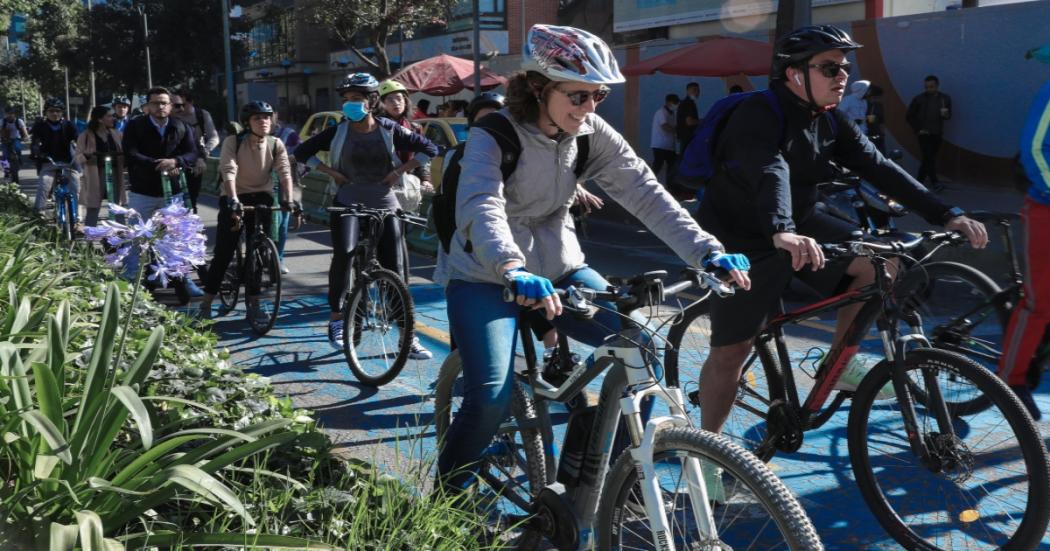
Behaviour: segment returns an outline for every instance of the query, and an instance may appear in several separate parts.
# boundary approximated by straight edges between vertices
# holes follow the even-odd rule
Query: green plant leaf
[[[110,482],[98,477],[89,477],[87,481],[90,488],[109,491],[124,495],[135,496],[146,496],[154,492],[148,491],[135,491],[115,486]]]
[[[286,475],[263,469],[253,468],[247,468],[228,466],[223,469],[257,476],[260,475],[280,480],[287,483],[301,491],[308,491],[307,486],[296,480]]]
[[[34,427],[51,449],[61,460],[67,464],[72,464],[72,457],[67,442],[52,422],[38,410],[32,410],[22,414],[22,418]]]
[[[48,454],[38,454],[36,457],[36,462],[34,468],[34,477],[39,480],[48,479],[60,460],[57,456]]]
[[[24,410],[32,405],[32,397],[23,363],[16,347],[8,342],[0,342],[0,375],[11,378],[11,390],[16,410]]]
[[[90,436],[99,411],[107,401],[109,394],[104,391],[107,371],[110,365],[119,320],[120,300],[116,284],[110,283],[107,288],[107,293],[99,328],[93,348],[91,360],[83,383],[82,398],[78,409],[70,439],[72,453],[79,458],[82,450]]]
[[[138,457],[119,472],[112,480],[112,484],[121,486],[134,478],[147,478],[160,469],[158,462],[163,456],[189,442],[195,440],[209,438],[205,435],[188,435],[180,437],[172,438],[158,443],[149,450]]]
[[[60,384],[55,378],[54,374],[50,368],[42,363],[36,362],[31,365],[34,381],[34,388],[36,392],[36,397],[41,413],[49,419],[56,427],[60,434],[65,434],[66,425],[63,414]]]
[[[198,409],[219,417],[220,412],[199,402],[183,398],[172,396],[141,396],[140,398],[144,401],[156,401],[185,404]]]
[[[122,382],[128,386],[134,386],[139,384],[145,379],[157,359],[165,334],[164,326],[157,326],[151,333],[149,338],[130,369],[126,373]]]
[[[167,481],[179,485],[212,501],[220,502],[242,517],[249,526],[254,526],[255,522],[234,492],[218,480],[196,466],[181,464],[165,469],[164,474]]]
[[[106,551],[103,534],[103,526],[100,518],[95,512],[84,510],[75,512],[76,517],[79,529],[80,541],[83,551]]]
[[[317,551],[336,551],[342,549],[321,542],[308,539],[288,536],[261,534],[233,533],[177,533],[167,531],[145,534],[134,534],[120,539],[130,548],[135,549],[152,546],[175,546],[179,544],[193,546],[219,546],[240,547],[248,549],[271,549]]]
[[[127,408],[139,429],[139,433],[144,449],[148,450],[152,447],[153,441],[153,434],[152,425],[149,413],[145,405],[135,391],[130,387],[121,385],[112,389],[111,392]],[[108,445],[108,442],[102,442],[103,445]]]
[[[21,332],[29,323],[31,312],[32,314],[31,304],[28,298],[23,297],[19,303],[13,322],[8,331],[9,334],[13,335]]]
[[[66,336],[61,326],[60,322],[56,317],[52,316],[49,320],[48,327],[48,363],[53,379],[57,381],[64,381],[64,367],[67,360],[67,354],[66,349],[67,345]],[[63,389],[60,386],[57,390],[57,395],[61,395]]]
[[[50,526],[49,551],[73,551],[77,542],[78,528],[76,525],[65,525],[52,522]]]

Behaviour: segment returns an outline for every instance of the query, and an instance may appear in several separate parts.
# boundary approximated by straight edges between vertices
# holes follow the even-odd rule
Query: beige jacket
[[[219,170],[223,184],[221,195],[226,196],[230,186],[235,186],[236,194],[253,193],[273,193],[273,185],[270,172],[277,172],[283,190],[290,189],[292,185],[291,169],[287,151],[283,143],[278,139],[271,137],[256,144],[250,136],[246,136],[238,148],[237,135],[231,135],[224,140],[221,149]]]
[[[99,168],[98,161],[95,157],[97,140],[101,138],[89,129],[78,135],[76,142],[76,152],[75,163],[84,169],[80,188],[79,203],[86,208],[100,208],[106,193],[105,182]],[[114,195],[121,206],[127,204],[127,191],[124,187],[124,157],[118,154],[112,160]],[[122,136],[120,132],[114,129],[106,129],[101,135],[102,140],[108,132],[113,138],[120,152],[122,150]]]

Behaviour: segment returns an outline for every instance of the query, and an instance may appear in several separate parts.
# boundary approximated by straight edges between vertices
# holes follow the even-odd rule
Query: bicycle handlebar
[[[927,231],[908,241],[899,240],[883,242],[859,241],[847,241],[840,243],[821,244],[821,247],[828,257],[863,256],[871,256],[883,253],[903,253],[911,251],[923,244],[929,242],[938,243],[959,244],[967,242],[967,238],[958,232],[953,231],[939,232]]]
[[[406,222],[423,227],[427,226],[427,219],[416,215],[411,214],[400,209],[393,210],[372,208],[359,204],[356,204],[345,207],[332,206],[325,208],[328,213],[348,214],[358,216],[369,216],[385,218],[387,216],[394,216]]]

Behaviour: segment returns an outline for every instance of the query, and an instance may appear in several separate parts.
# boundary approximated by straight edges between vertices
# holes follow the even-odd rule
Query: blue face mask
[[[342,110],[343,114],[353,122],[358,122],[364,119],[368,113],[365,102],[360,102],[348,101],[343,103]]]

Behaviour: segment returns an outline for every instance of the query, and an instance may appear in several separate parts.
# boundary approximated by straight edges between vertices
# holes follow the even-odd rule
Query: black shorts
[[[845,290],[850,281],[846,273],[851,258],[828,259],[824,268],[815,272],[807,266],[797,272],[793,272],[789,252],[777,249],[769,250],[746,253],[751,263],[749,274],[752,284],[750,291],[740,291],[726,298],[713,297],[710,312],[712,336],[710,342],[712,346],[725,346],[749,340],[763,328],[769,316],[777,306],[780,298],[789,285],[793,276],[797,277],[822,296],[829,296]],[[823,213],[815,212],[797,225],[796,232],[800,235],[813,238],[819,243],[830,243],[848,240],[857,227]]]

